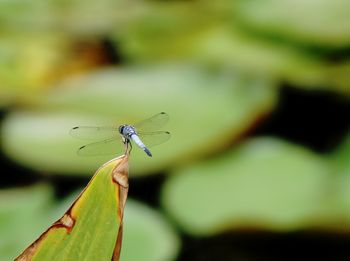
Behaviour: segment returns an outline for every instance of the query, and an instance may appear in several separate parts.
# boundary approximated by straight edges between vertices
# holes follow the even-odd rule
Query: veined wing
[[[143,143],[148,147],[152,147],[163,143],[170,139],[171,135],[169,132],[165,131],[157,131],[155,132],[142,132],[138,134]]]
[[[109,126],[96,127],[82,126],[77,126],[79,127],[75,127],[70,130],[70,135],[76,138],[87,140],[103,140],[115,137],[116,138],[119,134],[118,128],[117,127]]]
[[[151,132],[159,130],[160,128],[166,124],[169,119],[169,117],[167,113],[163,112],[161,112],[149,118],[137,123],[134,125],[133,125],[136,129],[137,131],[144,132]]]
[[[117,155],[124,152],[124,144],[121,138],[111,138],[103,141],[91,143],[81,147],[78,151],[77,154],[80,156],[91,156],[106,155],[110,155],[114,154]]]

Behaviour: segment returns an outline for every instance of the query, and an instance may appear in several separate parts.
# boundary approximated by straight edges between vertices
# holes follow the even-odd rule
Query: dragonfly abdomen
[[[131,138],[141,149],[145,151],[145,152],[148,156],[152,157],[152,155],[149,149],[145,146],[141,140],[137,135],[138,134],[133,134],[132,133]]]

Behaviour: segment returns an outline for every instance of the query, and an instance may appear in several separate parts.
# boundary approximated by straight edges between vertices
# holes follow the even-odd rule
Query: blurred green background
[[[198,1],[124,0],[60,0],[5,0],[0,2],[0,160],[1,172],[0,193],[0,260],[12,260],[53,222],[61,216],[98,167],[111,157],[77,157],[76,150],[85,143],[71,137],[68,130],[77,125],[106,125],[137,122],[163,110],[171,116],[165,129],[173,133],[170,141],[152,149],[153,159],[135,148],[132,152],[129,199],[126,207],[122,260],[291,260],[310,259],[349,260],[350,237],[350,2],[346,0],[274,0]]]

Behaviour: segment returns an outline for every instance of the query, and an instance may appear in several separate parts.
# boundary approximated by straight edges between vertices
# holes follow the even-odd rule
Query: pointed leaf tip
[[[16,259],[17,261],[42,260],[102,260],[119,260],[121,248],[122,234],[122,223],[128,190],[128,154],[120,157],[113,159],[100,167],[84,190],[78,197],[64,215],[50,227]]]

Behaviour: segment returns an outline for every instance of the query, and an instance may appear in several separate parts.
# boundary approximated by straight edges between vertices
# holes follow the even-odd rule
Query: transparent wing
[[[79,127],[75,127],[70,130],[70,135],[76,138],[88,140],[103,140],[108,139],[113,137],[117,138],[118,135],[119,137],[119,132],[117,127],[109,126],[97,127],[81,126],[77,126]]]
[[[124,144],[121,138],[113,138],[102,141],[93,143],[91,143],[81,147],[76,153],[80,156],[91,156],[106,155],[110,155],[114,154],[117,155],[124,152]]]
[[[171,135],[169,132],[165,131],[158,131],[154,132],[142,132],[138,134],[140,138],[147,147],[152,147],[160,144],[165,142],[170,139]]]
[[[148,132],[152,132],[158,130],[163,126],[166,124],[169,119],[169,115],[164,112],[161,112],[147,119],[137,123],[133,125],[136,129],[138,131]]]

